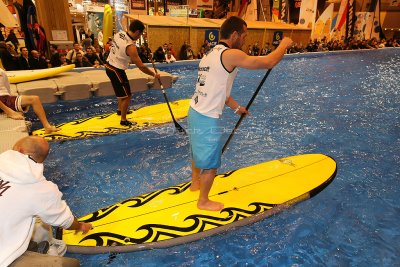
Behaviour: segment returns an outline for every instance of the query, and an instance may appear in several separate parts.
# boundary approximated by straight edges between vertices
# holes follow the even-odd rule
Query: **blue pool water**
[[[334,181],[318,195],[283,212],[251,225],[191,243],[169,248],[113,255],[88,255],[68,254],[79,259],[84,266],[400,266],[400,119],[400,49],[386,49],[377,51],[362,51],[286,57],[271,73],[250,110],[252,116],[244,120],[224,156],[221,172],[291,155],[306,153],[325,153],[335,158],[338,164],[338,172]],[[72,210],[79,216],[130,197],[187,181],[190,176],[188,145],[188,138],[175,132],[172,124],[147,130],[111,136],[51,144],[51,153],[46,163],[45,173],[48,179],[58,184]],[[115,111],[115,98],[109,97],[81,101],[63,102],[45,106],[51,121],[56,123],[97,114]],[[166,91],[170,100],[188,98],[192,95],[196,78],[196,64],[179,66],[169,65],[160,68],[181,77],[172,88]],[[245,105],[260,82],[265,72],[240,70],[232,95]],[[164,102],[160,91],[149,91],[134,96],[133,105],[137,107]],[[226,138],[238,118],[229,110],[225,110]],[[186,119],[179,123],[186,129]]]

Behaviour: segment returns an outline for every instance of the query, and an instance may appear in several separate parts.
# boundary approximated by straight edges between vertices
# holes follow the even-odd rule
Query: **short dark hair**
[[[245,25],[247,28],[247,23],[242,19],[241,18],[236,16],[232,16],[225,20],[221,26],[220,32],[221,38],[222,39],[229,39],[230,35],[236,31],[240,34],[243,33]]]
[[[139,20],[133,20],[130,24],[129,29],[130,31],[135,32],[138,30],[141,32],[143,32],[145,28],[144,23]]]

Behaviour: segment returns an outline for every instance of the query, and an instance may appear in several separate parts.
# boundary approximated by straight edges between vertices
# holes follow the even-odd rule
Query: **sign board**
[[[188,17],[189,11],[189,6],[187,5],[181,5],[177,6],[169,6],[169,15],[173,17]]]
[[[205,30],[205,41],[206,39],[209,43],[211,47],[213,47],[218,44],[219,38],[219,30],[213,29],[212,30],[208,29],[210,30]]]
[[[53,30],[51,31],[52,35],[52,39],[55,41],[68,41],[67,31],[65,30]]]
[[[275,31],[273,35],[273,38],[272,45],[276,45],[275,46],[279,45],[279,44],[283,37],[283,32],[281,31]]]

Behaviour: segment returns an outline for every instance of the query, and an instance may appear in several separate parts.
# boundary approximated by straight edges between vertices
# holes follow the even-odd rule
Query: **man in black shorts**
[[[111,49],[105,65],[107,75],[111,80],[118,102],[118,115],[121,115],[120,125],[131,127],[133,123],[127,120],[126,116],[128,112],[130,101],[132,96],[128,78],[125,72],[129,67],[130,62],[134,63],[141,71],[156,78],[160,78],[159,74],[156,74],[146,66],[144,65],[139,56],[136,45],[136,40],[138,40],[143,33],[145,26],[140,20],[135,20],[130,23],[129,29],[127,32],[121,31],[115,34],[113,40]]]

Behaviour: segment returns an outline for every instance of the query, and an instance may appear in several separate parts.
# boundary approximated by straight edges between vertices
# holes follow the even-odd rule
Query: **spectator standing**
[[[97,29],[97,34],[98,32],[97,36],[98,42],[101,47],[105,46],[104,45],[103,40],[103,36],[102,29],[98,28]]]
[[[60,54],[59,54],[57,49],[58,49],[57,45],[53,44],[50,44],[50,55],[51,53],[50,61],[51,67],[57,67],[61,66]]]
[[[93,43],[91,38],[90,35],[86,34],[85,33],[85,37],[82,41],[82,46],[84,51],[85,49],[85,52],[87,48],[91,46],[92,46]]]
[[[187,60],[187,46],[188,46],[186,41],[184,41],[184,43],[181,47],[179,54],[179,59],[182,60]]]
[[[66,56],[67,59],[72,63],[74,63],[76,59],[76,55],[78,52],[82,54],[83,56],[84,52],[81,49],[80,44],[76,42],[75,42],[73,46],[73,49],[69,51],[68,52]]]
[[[15,29],[11,29],[8,36],[7,37],[5,41],[7,42],[10,41],[14,46],[16,51],[17,49],[18,51],[19,43],[18,38],[17,38],[15,33],[14,30]]]

